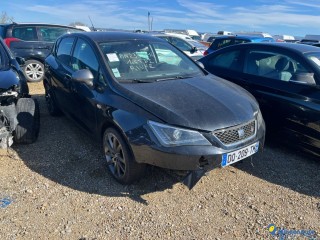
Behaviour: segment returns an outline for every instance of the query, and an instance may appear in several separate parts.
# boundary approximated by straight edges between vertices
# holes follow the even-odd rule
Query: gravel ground
[[[150,169],[144,179],[134,185],[123,186],[115,182],[102,166],[102,149],[65,117],[53,118],[47,112],[43,95],[44,91],[41,83],[29,84],[31,93],[39,100],[41,111],[41,129],[38,141],[30,145],[13,145],[10,150],[0,152],[0,239],[148,239],[276,239],[268,231],[267,225],[272,224],[279,228],[290,230],[313,230],[320,234],[320,160],[276,144],[266,146],[264,153],[256,156],[251,160],[247,159],[238,165],[211,171],[190,191],[178,181],[182,178],[175,172],[154,168]],[[297,239],[307,239],[297,234]]]

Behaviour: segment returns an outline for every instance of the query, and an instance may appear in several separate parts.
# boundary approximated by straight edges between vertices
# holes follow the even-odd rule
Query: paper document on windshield
[[[110,54],[106,54],[108,58],[109,61],[111,62],[115,62],[119,61],[119,59],[116,53],[108,53]]]

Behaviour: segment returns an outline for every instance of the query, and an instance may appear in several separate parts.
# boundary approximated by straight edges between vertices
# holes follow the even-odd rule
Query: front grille
[[[252,138],[256,135],[256,120],[253,120],[248,123],[228,128],[222,129],[215,131],[212,133],[219,141],[225,145],[233,145],[239,143],[244,142]]]

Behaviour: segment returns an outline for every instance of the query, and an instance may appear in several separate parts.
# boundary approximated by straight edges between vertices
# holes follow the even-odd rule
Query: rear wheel
[[[123,184],[130,184],[139,179],[143,176],[145,170],[146,164],[140,164],[136,162],[132,153],[128,145],[121,134],[113,128],[109,128],[104,132],[103,141],[103,145],[105,157],[108,167],[108,169],[113,177],[119,182]]]
[[[38,137],[40,126],[40,118],[39,105],[37,101],[37,100],[30,98],[20,98],[17,102],[16,108],[17,112],[17,116],[18,124],[16,127],[14,134],[14,141],[18,143],[21,143],[26,144],[35,142]]]
[[[42,80],[44,76],[44,65],[40,62],[36,60],[30,60],[26,61],[24,66],[23,69],[24,74],[28,82],[38,82]]]

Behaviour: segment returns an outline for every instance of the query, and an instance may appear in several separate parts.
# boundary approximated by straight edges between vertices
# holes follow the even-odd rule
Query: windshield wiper
[[[131,82],[138,83],[150,83],[155,81],[152,81],[148,80],[150,81],[146,80],[134,79],[130,81],[133,81]]]
[[[160,81],[172,80],[181,79],[191,78],[195,76],[193,75],[188,75],[182,76],[184,75],[179,75],[177,76],[165,78],[160,78],[156,80],[157,82]]]
[[[133,79],[132,79],[118,79],[119,82],[124,83],[150,83],[155,81],[151,80],[153,81],[147,80]]]

